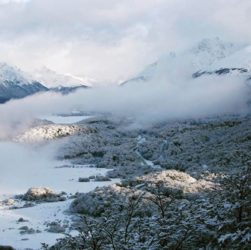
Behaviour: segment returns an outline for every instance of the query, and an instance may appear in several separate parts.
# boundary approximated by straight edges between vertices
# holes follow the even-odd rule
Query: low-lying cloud
[[[0,106],[1,130],[5,134],[7,129],[14,131],[21,128],[23,124],[27,124],[31,120],[42,115],[57,113],[71,112],[73,110],[78,110],[90,112],[110,113],[117,116],[125,117],[129,117],[137,123],[146,125],[155,122],[166,120],[206,117],[214,115],[233,114],[246,114],[248,110],[247,103],[250,97],[250,88],[245,82],[243,77],[230,75],[228,76],[207,76],[196,79],[192,79],[184,81],[163,81],[155,79],[151,82],[129,84],[122,87],[103,87],[80,91],[74,94],[63,96],[56,94],[48,93],[35,95],[21,100],[14,100]]]
[[[17,144],[9,142],[0,142],[0,154],[1,162],[0,169],[1,173],[0,178],[0,200],[2,197],[2,195],[6,195],[21,194],[27,191],[31,187],[44,186],[47,182],[52,183],[46,179],[40,177],[42,176],[46,177],[50,176],[49,171],[53,174],[53,169],[59,163],[55,159],[56,152],[59,147],[57,143],[37,147],[26,145]]]

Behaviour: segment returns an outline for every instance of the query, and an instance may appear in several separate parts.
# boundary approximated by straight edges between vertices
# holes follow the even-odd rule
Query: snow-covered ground
[[[65,201],[48,203],[41,203],[31,207],[16,209],[11,209],[7,206],[1,205],[1,201],[8,199],[19,194],[23,194],[31,187],[48,187],[58,193],[63,191],[70,195],[79,192],[88,192],[98,186],[108,185],[118,180],[102,182],[97,182],[93,181],[87,182],[78,182],[79,177],[87,177],[95,175],[104,175],[107,170],[84,165],[73,165],[69,162],[55,160],[56,151],[61,141],[52,141],[45,144],[37,146],[36,145],[22,144],[10,142],[0,142],[0,150],[1,162],[0,169],[1,173],[0,178],[0,245],[10,245],[18,249],[39,249],[42,242],[50,245],[56,242],[56,239],[64,236],[60,233],[53,233],[45,231],[48,223],[57,221],[61,225],[70,225],[71,216],[65,212],[69,206],[71,199]],[[34,229],[37,232],[30,234],[21,234],[20,227],[24,226]],[[25,222],[18,222],[18,218],[23,218]],[[64,117],[66,122],[68,118],[74,119],[74,117]]]
[[[46,227],[45,222],[49,222],[57,220],[63,221],[65,220],[69,220],[69,215],[64,214],[64,210],[68,207],[70,201],[69,200],[65,202],[50,203],[46,203],[33,207],[21,209],[10,210],[1,208],[0,211],[0,237],[2,245],[10,245],[18,249],[24,249],[29,248],[34,249],[38,249],[41,247],[41,243],[53,244],[57,238],[63,237],[63,234],[52,233],[45,231]],[[27,226],[36,230],[40,230],[40,233],[29,234],[21,235],[19,228],[23,226]],[[18,223],[18,218],[24,218],[27,222]]]
[[[0,179],[0,197],[3,198],[3,195],[9,195],[21,194],[27,191],[29,187],[39,186],[47,186],[58,192],[64,191],[68,193],[72,193],[92,190],[96,185],[96,183],[78,183],[78,177],[88,177],[92,175],[103,175],[108,170],[103,169],[77,165],[72,165],[66,161],[57,161],[53,159],[53,155],[58,145],[54,142],[43,146],[34,147],[34,146],[2,142],[0,143],[1,159],[1,163],[0,168],[1,172]]]

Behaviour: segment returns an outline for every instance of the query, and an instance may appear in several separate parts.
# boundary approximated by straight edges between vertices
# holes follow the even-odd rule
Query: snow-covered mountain
[[[92,79],[84,78],[68,74],[60,74],[46,67],[42,67],[41,69],[37,70],[33,73],[34,78],[41,82],[47,86],[52,88],[65,86],[63,87],[75,87],[82,86],[88,87],[92,85]]]
[[[8,64],[4,63],[0,63],[0,103],[3,103],[11,99],[23,98],[29,95],[44,91],[48,91],[48,88],[44,86],[44,85],[37,81],[32,79],[29,75],[23,72],[19,69],[15,67],[9,66]]]
[[[43,92],[50,91],[58,93],[65,95],[75,92],[81,89],[90,88],[86,85],[80,80],[69,76],[61,75],[49,70],[44,71],[44,74],[36,77],[35,75],[32,76],[22,71],[16,67],[9,65],[5,63],[0,63],[0,103],[4,103],[12,99],[16,99],[23,98],[27,96],[32,95],[39,92]],[[48,80],[44,81],[43,82],[43,78]],[[54,87],[50,87],[52,83]],[[49,82],[49,75],[51,80]],[[50,84],[46,84],[50,82]]]
[[[214,38],[212,39],[204,39],[195,46],[185,51],[178,53],[171,52],[170,54],[162,56],[161,58],[154,63],[148,66],[138,75],[120,84],[121,85],[152,81],[158,79],[164,80],[168,79],[175,80],[183,76],[186,79],[199,77],[205,74],[215,74],[219,75],[231,73],[246,73],[248,74],[251,69],[251,47],[244,45],[236,45],[229,42],[225,42],[218,38]]]
[[[204,39],[192,48],[186,52],[185,51],[185,56],[187,56],[195,68],[202,68],[207,67],[221,60],[242,49],[244,45],[237,45],[230,42],[228,42],[224,41],[217,37],[216,38],[208,39]]]

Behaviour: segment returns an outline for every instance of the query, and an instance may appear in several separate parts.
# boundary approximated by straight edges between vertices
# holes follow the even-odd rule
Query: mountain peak
[[[0,65],[0,103],[8,102],[11,98],[12,99],[22,98],[35,93],[48,90],[47,88],[38,82],[33,80],[30,76],[14,66],[11,66],[6,63],[1,62]]]
[[[31,82],[31,80],[29,76],[16,67],[14,66],[12,66],[4,62],[0,62],[0,83],[3,84],[7,83],[8,82],[14,82],[18,85],[26,84]]]
[[[87,82],[83,78],[69,74],[61,74],[45,66],[43,66],[43,67],[35,71],[33,75],[34,75],[34,77],[47,86],[52,87],[65,86],[72,87],[82,85],[89,86],[91,85]]]
[[[230,72],[242,72],[237,69],[250,69],[251,62],[250,58],[251,48],[243,44],[235,44],[223,40],[218,37],[206,38],[197,43],[195,46],[187,50],[175,53],[174,52],[161,56],[155,63],[148,66],[139,74],[124,82],[121,84],[147,82],[154,80],[167,82],[167,80],[176,81],[182,74],[187,80],[196,72],[213,72],[222,68]]]
[[[218,37],[213,37],[215,38],[205,38],[201,40],[198,44],[191,49],[188,53],[191,53],[193,56],[192,63],[195,67],[200,68],[202,68],[206,66],[209,66],[219,60],[223,59],[237,51],[243,47],[239,45],[236,45],[230,42],[224,41]]]

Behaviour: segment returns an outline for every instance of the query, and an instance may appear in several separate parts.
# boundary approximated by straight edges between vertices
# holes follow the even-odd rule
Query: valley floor
[[[34,207],[11,209],[15,206],[22,206],[30,202],[24,200],[24,196],[14,201],[15,205],[2,205],[0,215],[5,222],[1,226],[0,236],[5,238],[4,243],[20,249],[28,248],[37,249],[44,238],[46,244],[55,243],[55,239],[62,237],[64,232],[72,232],[72,236],[67,236],[52,247],[44,245],[44,249],[92,249],[94,243],[100,249],[240,249],[249,249],[251,237],[250,227],[251,223],[250,214],[251,120],[250,116],[242,117],[217,117],[213,118],[159,123],[146,127],[135,128],[131,120],[100,116],[75,123],[71,135],[63,133],[72,125],[66,124],[59,128],[49,124],[33,128],[17,138],[24,140],[30,138],[30,134],[34,135],[34,131],[44,131],[46,140],[64,137],[67,139],[58,139],[55,153],[60,164],[45,165],[49,167],[38,166],[37,179],[26,178],[27,182],[20,190],[24,193],[31,186],[48,186],[56,192],[64,191],[64,200],[50,203],[46,200],[34,201]],[[49,233],[48,229],[55,228],[52,222],[64,230],[60,233]],[[24,225],[34,229],[30,235],[27,229],[19,229]],[[46,126],[50,128],[49,132],[52,137],[48,138]],[[20,217],[30,222],[19,222]],[[15,185],[10,182],[9,187]]]

